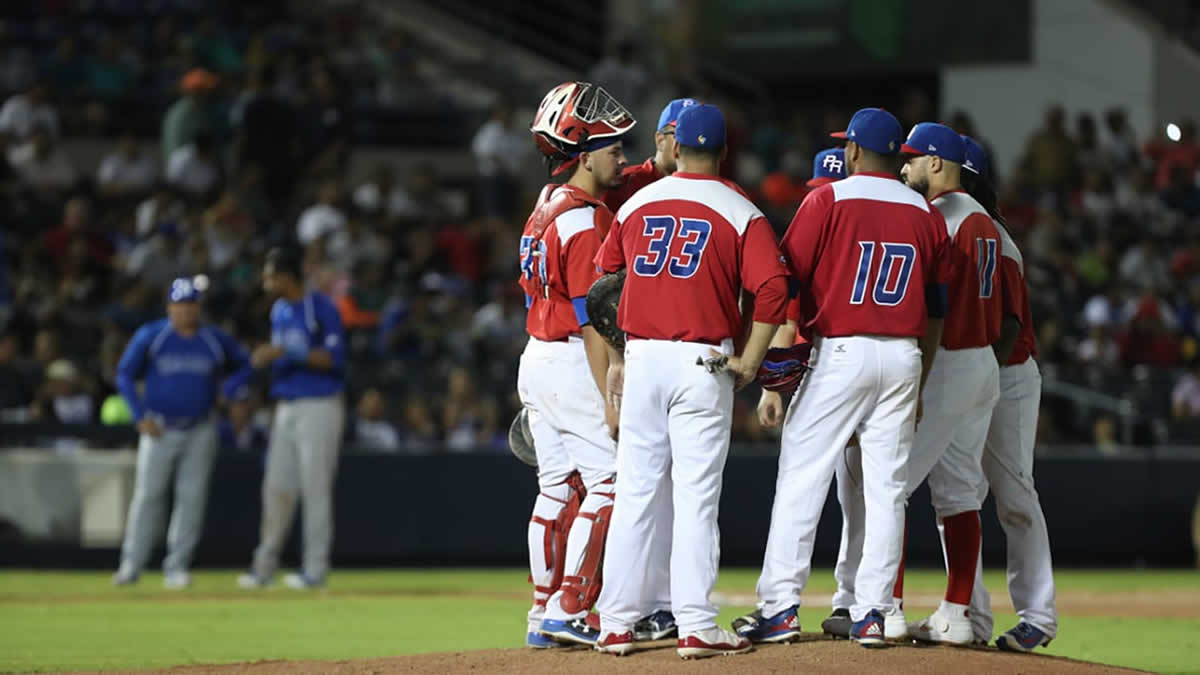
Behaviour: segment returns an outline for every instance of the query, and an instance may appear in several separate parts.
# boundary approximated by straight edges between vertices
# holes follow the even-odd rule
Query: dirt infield
[[[229,675],[247,673],[254,675],[302,675],[315,674],[346,675],[419,674],[446,675],[452,673],[546,675],[616,675],[654,673],[721,674],[800,673],[845,673],[886,672],[890,675],[923,675],[952,672],[1021,674],[1130,673],[1143,672],[1049,656],[1005,653],[991,648],[955,648],[935,646],[897,645],[871,651],[845,641],[836,641],[810,633],[803,642],[793,645],[764,646],[749,654],[684,662],[676,656],[673,641],[659,641],[625,658],[600,655],[583,648],[548,651],[517,649],[444,653],[363,660],[327,662],[301,661],[273,661],[217,666],[187,666],[158,671],[175,675]]]

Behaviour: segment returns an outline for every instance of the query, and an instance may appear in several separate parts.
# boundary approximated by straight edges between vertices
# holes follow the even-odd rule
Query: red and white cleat
[[[620,656],[627,655],[635,650],[634,641],[634,634],[631,630],[620,633],[603,632],[596,643],[595,649],[600,652]]]
[[[682,659],[704,658],[721,655],[730,655],[746,653],[752,650],[753,646],[750,640],[738,636],[719,627],[715,627],[682,635],[678,641],[677,652]]]

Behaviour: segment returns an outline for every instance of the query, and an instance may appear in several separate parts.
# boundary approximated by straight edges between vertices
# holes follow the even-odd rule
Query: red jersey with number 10
[[[763,215],[734,184],[714,176],[678,172],[641,189],[621,207],[596,261],[603,271],[612,273],[626,267],[627,275],[618,310],[618,325],[632,338],[716,343],[740,335],[742,325],[739,301],[742,289],[755,296],[755,320],[782,325],[786,306],[786,273],[774,232]]]
[[[866,335],[905,337],[923,337],[927,327],[926,285],[946,281],[948,241],[941,217],[923,197],[887,174],[861,172],[839,181],[818,187],[803,201],[782,241],[795,280],[813,312],[801,328],[827,338]]]
[[[940,346],[950,350],[987,347],[999,339],[1002,316],[1004,312],[1004,295],[1000,282],[1000,264],[1003,250],[1001,237],[991,217],[977,201],[961,189],[937,195],[931,202],[944,217],[948,234],[964,262],[954,280],[949,283],[947,313]]]
[[[598,276],[593,260],[612,217],[610,212],[603,204],[580,189],[570,185],[551,185],[544,188],[523,232],[519,251],[521,267],[519,282],[525,293],[528,310],[526,328],[529,335],[542,341],[556,341],[580,334],[581,330],[573,299],[585,297],[591,285]]]
[[[1037,355],[1037,349],[1027,285],[1024,277],[1023,256],[1008,232],[1000,223],[994,224],[1002,239],[1003,253],[1001,261],[1002,270],[1001,281],[1004,294],[1004,316],[1016,316],[1021,323],[1020,332],[1006,365],[1018,365]]]

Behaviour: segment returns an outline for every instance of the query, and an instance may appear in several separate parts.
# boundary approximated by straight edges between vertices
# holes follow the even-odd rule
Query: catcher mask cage
[[[549,161],[560,163],[552,171],[552,175],[560,174],[574,164],[580,153],[595,150],[615,142],[637,124],[632,114],[602,87],[587,82],[567,82],[554,87],[543,99],[536,112],[530,129],[538,149]]]

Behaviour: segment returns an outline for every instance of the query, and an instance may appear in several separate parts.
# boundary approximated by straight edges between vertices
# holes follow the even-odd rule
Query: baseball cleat
[[[901,640],[909,636],[909,628],[902,610],[896,607],[890,614],[884,615],[884,635],[886,640]]]
[[[913,639],[920,641],[957,645],[970,645],[974,639],[974,631],[969,619],[966,615],[964,610],[957,610],[944,600],[938,610],[924,620],[909,625],[908,632]]]
[[[684,659],[704,658],[721,655],[732,655],[745,653],[753,650],[753,645],[749,639],[735,635],[717,626],[708,629],[687,634],[680,637],[677,644],[677,651],[680,657]]]
[[[310,590],[323,588],[325,584],[324,579],[314,579],[303,573],[289,573],[284,578],[284,584],[289,588],[296,590]]]
[[[799,638],[801,629],[797,613],[798,606],[793,606],[767,618],[763,617],[760,609],[736,620],[733,625],[736,634],[755,643],[780,643],[793,641]]]
[[[192,580],[189,572],[178,571],[176,572],[168,572],[164,574],[163,585],[165,589],[174,590],[180,590],[188,588],[191,584]]]
[[[1022,620],[1018,625],[1002,634],[996,640],[996,645],[1000,650],[1022,652],[1030,652],[1040,646],[1048,646],[1053,639],[1040,629]]]
[[[659,610],[640,620],[633,627],[633,639],[641,642],[659,640],[678,636],[678,629],[674,615],[668,610]]]
[[[124,586],[136,584],[139,578],[138,572],[130,567],[121,566],[118,570],[112,577],[112,586]]]
[[[635,633],[630,631],[626,631],[621,633],[604,632],[596,642],[595,649],[600,652],[620,656],[626,655],[635,650],[634,642],[636,638]]]
[[[852,624],[849,635],[851,640],[865,647],[875,647],[884,644],[884,617],[876,610],[871,610],[863,619]]]
[[[824,633],[835,638],[848,639],[852,622],[849,610],[844,608],[835,608],[829,617],[822,621],[821,628]]]
[[[535,649],[549,649],[566,647],[567,645],[559,643],[546,636],[536,632],[528,632],[526,636],[526,646]]]
[[[261,576],[254,572],[249,572],[240,575],[237,579],[237,584],[239,588],[247,590],[255,590],[268,588],[272,582],[270,577]]]
[[[561,642],[591,646],[595,645],[599,636],[599,630],[591,625],[583,618],[560,620],[549,619],[543,620],[540,629],[540,633],[556,641]]]

